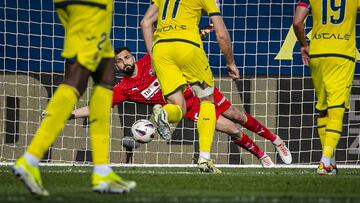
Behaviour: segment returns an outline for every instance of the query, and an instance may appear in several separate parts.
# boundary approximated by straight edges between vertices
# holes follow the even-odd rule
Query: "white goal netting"
[[[315,97],[308,69],[302,66],[297,45],[293,36],[289,32],[297,0],[222,0],[221,11],[232,38],[234,53],[242,78],[234,83],[228,78],[224,59],[220,51],[213,33],[203,43],[214,73],[218,87],[233,104],[251,114],[285,140],[292,153],[294,164],[313,164],[319,161],[321,154],[320,144],[316,130]],[[62,79],[64,63],[60,56],[64,37],[64,32],[58,20],[51,0],[36,1],[24,0],[2,0],[0,4],[0,156],[0,162],[7,163],[12,162],[24,152],[41,120],[41,111],[45,109],[47,102]],[[198,139],[194,124],[186,120],[176,127],[172,141],[168,143],[157,137],[150,144],[143,144],[138,148],[131,151],[122,146],[123,137],[131,136],[130,127],[134,121],[143,118],[149,118],[151,107],[127,102],[113,108],[111,118],[111,163],[125,163],[130,154],[135,164],[192,164],[198,156]],[[115,0],[112,35],[114,47],[128,46],[139,60],[146,52],[141,33],[140,22],[149,4],[149,0],[135,0],[119,1]],[[87,119],[70,120],[45,156],[44,161],[51,163],[66,163],[77,164],[88,163],[92,160]],[[350,112],[346,114],[343,133],[336,152],[338,162],[344,164],[357,164],[359,159],[360,82],[358,70],[353,85]],[[220,164],[260,164],[256,157],[234,144],[226,134],[215,133],[211,156]],[[278,164],[282,164],[271,143],[258,136],[248,132],[251,138]],[[87,106],[91,89],[87,89],[76,108]],[[202,17],[201,26],[206,26],[209,22],[207,17]],[[118,81],[122,78],[118,73]]]

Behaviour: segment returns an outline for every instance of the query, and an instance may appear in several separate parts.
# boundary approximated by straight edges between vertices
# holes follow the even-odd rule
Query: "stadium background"
[[[320,145],[317,134],[313,128],[315,124],[314,95],[308,69],[302,66],[297,44],[294,48],[294,60],[274,60],[288,34],[297,0],[223,0],[221,10],[232,39],[236,62],[243,77],[234,83],[226,75],[225,61],[221,55],[214,35],[210,34],[209,38],[203,42],[219,87],[234,104],[252,114],[285,140],[292,152],[293,162],[309,164],[318,162],[320,155]],[[0,162],[11,162],[21,154],[30,141],[41,119],[41,112],[61,80],[64,64],[60,55],[63,42],[64,32],[58,20],[51,0],[36,1],[4,0],[0,2],[0,81]],[[159,139],[135,150],[134,163],[185,164],[193,163],[197,156],[197,136],[192,123],[185,121],[175,130],[173,142],[167,143]],[[128,1],[115,1],[112,39],[115,47],[126,45],[132,50],[137,58],[141,57],[145,52],[139,23],[149,4],[148,0],[132,0]],[[69,121],[64,130],[46,156],[46,161],[65,163],[83,163],[91,160],[89,144],[87,119],[79,119],[75,121]],[[359,159],[359,108],[360,88],[359,71],[358,67],[353,87],[350,113],[345,116],[344,130],[336,155],[338,162],[348,164],[357,164]],[[147,117],[152,108],[132,103],[125,103],[113,109],[112,120],[111,163],[120,163],[125,161],[125,151],[121,146],[121,137],[130,135],[129,127],[136,120]],[[230,142],[228,137],[217,133],[213,147],[214,157],[218,163],[244,164],[258,164],[254,157],[246,153]],[[271,144],[256,136],[256,141],[278,163],[283,163],[277,157]],[[81,107],[87,105],[90,91],[89,89],[76,107]],[[205,16],[201,22],[201,26],[206,26],[209,20]],[[311,24],[308,18],[307,28]]]

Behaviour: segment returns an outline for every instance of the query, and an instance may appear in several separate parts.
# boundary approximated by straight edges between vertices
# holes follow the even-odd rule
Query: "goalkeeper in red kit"
[[[255,155],[260,161],[263,167],[273,167],[274,165],[269,156],[265,153],[243,132],[239,128],[236,124],[238,123],[247,129],[265,138],[273,143],[284,163],[290,164],[292,160],[291,154],[282,139],[260,123],[249,114],[242,112],[231,104],[215,86],[214,97],[214,101],[216,112],[216,130],[227,134],[232,137],[234,143]],[[158,80],[152,70],[150,55],[146,54],[136,62],[128,47],[124,47],[115,49],[115,61],[117,69],[123,73],[123,79],[113,87],[113,95],[112,106],[116,105],[125,101],[129,101],[149,105],[161,104],[162,105],[166,104],[163,97]],[[200,108],[200,104],[199,100],[193,93],[190,86],[184,92],[187,110],[185,117],[192,121],[196,122],[198,113]],[[89,112],[87,106],[73,111],[73,118],[86,117]]]

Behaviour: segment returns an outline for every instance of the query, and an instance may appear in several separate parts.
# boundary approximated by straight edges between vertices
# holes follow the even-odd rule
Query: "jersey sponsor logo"
[[[315,40],[319,39],[323,39],[328,40],[332,39],[343,40],[348,40],[346,41],[350,40],[350,36],[352,35],[348,34],[343,34],[327,33],[314,33],[314,36],[313,34],[312,40],[317,39]]]
[[[297,39],[293,29],[293,26],[291,26],[281,47],[275,58],[275,60],[292,60],[293,58],[293,51],[295,46],[297,42]],[[306,35],[308,39],[311,39],[312,31],[311,29]],[[356,50],[357,54],[356,60],[360,61],[360,54],[358,50]]]
[[[186,30],[187,28],[187,26],[185,25],[177,25],[179,26],[175,25],[167,25],[169,26],[165,26],[161,28],[156,29],[157,32],[166,32],[174,30]]]
[[[154,80],[148,87],[149,88],[144,89],[141,93],[141,94],[144,98],[148,100],[154,96],[160,89],[160,85],[158,79]]]
[[[219,106],[224,103],[227,99],[224,97],[217,103],[217,106]]]

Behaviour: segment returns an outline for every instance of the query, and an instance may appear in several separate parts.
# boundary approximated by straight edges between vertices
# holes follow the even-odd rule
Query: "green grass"
[[[360,202],[360,169],[340,169],[340,174],[336,176],[323,177],[316,175],[314,169],[253,169],[249,168],[231,169],[223,169],[223,174],[202,174],[196,171],[196,168],[114,168],[122,177],[136,181],[138,185],[135,191],[124,195],[104,194],[97,194],[90,191],[90,183],[91,167],[42,167],[42,175],[44,184],[52,196],[44,198],[38,198],[30,195],[10,171],[10,167],[0,167],[0,202],[22,202],[26,203],[37,202],[104,202],[108,203],[117,202],[171,202],[175,203],[192,202],[214,203],[231,202],[262,202],[266,203],[291,202],[311,202],[328,203],[339,202],[343,203],[354,202]]]

